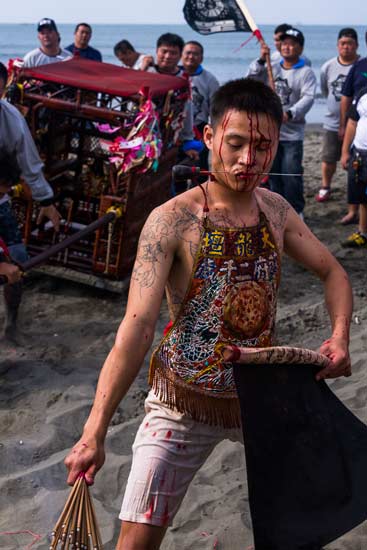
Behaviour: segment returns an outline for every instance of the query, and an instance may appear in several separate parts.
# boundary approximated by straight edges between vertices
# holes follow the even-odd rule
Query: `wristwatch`
[[[292,120],[293,118],[293,114],[291,110],[287,110],[289,111],[286,111],[286,113],[288,117],[289,120]]]

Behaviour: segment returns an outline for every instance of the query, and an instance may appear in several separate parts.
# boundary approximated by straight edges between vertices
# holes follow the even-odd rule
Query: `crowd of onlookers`
[[[327,98],[327,112],[325,117],[322,156],[322,184],[315,198],[320,203],[331,199],[331,184],[339,159],[348,173],[348,212],[341,220],[342,224],[359,223],[358,228],[342,245],[346,247],[358,248],[367,246],[367,197],[366,192],[367,140],[365,102],[367,98],[367,82],[366,78],[367,58],[360,59],[358,52],[358,33],[352,28],[344,28],[339,31],[337,39],[337,55],[323,64],[320,76],[321,93]],[[271,171],[276,175],[271,175],[269,181],[271,189],[284,195],[300,215],[304,206],[302,172],[302,163],[305,116],[312,106],[316,91],[316,77],[311,67],[311,63],[303,54],[305,39],[302,32],[286,24],[281,24],[274,31],[274,43],[277,51],[272,55],[270,60],[275,88],[282,102],[284,113],[283,125],[281,126],[279,148]],[[268,81],[267,61],[270,51],[266,45],[262,44],[259,58],[250,65],[247,75]]]
[[[332,181],[339,159],[348,174],[348,212],[341,220],[341,224],[358,224],[358,228],[341,246],[354,248],[367,247],[367,57],[359,57],[357,32],[352,28],[343,28],[337,33],[337,55],[322,65],[320,87],[327,100],[327,110],[324,127],[322,158],[322,183],[315,199],[321,203],[332,198]],[[310,61],[303,53],[305,38],[300,30],[287,24],[280,24],[274,31],[275,50],[270,56],[270,48],[261,42],[259,57],[250,64],[246,76],[266,82],[276,90],[283,108],[283,119],[278,150],[269,176],[264,178],[263,185],[284,196],[302,218],[305,205],[303,187],[303,146],[306,115],[315,100],[317,80]],[[157,39],[155,57],[137,51],[128,40],[121,40],[114,46],[114,54],[125,68],[188,77],[191,87],[191,100],[187,102],[185,122],[180,137],[179,163],[186,158],[208,171],[208,151],[202,141],[203,129],[209,120],[210,100],[220,85],[215,76],[203,67],[204,49],[200,42],[193,40],[186,42],[177,34],[165,33]],[[34,197],[41,201],[42,215],[48,216],[57,228],[59,216],[52,203],[53,193],[42,173],[42,164],[23,118],[14,107],[1,99],[0,155],[15,153],[20,170],[29,184]],[[102,61],[101,52],[89,45],[93,31],[88,23],[79,23],[74,30],[74,42],[64,49],[55,21],[45,17],[37,25],[39,46],[24,56],[24,67],[33,67],[66,60],[76,56],[98,62]],[[23,259],[26,253],[19,232],[10,220],[9,198],[2,188],[4,176],[0,180],[0,235],[17,257]],[[0,98],[7,80],[7,72],[4,65],[0,63]],[[5,269],[10,280],[14,283],[19,275],[8,265]],[[21,298],[9,294],[9,301],[17,308]],[[5,247],[4,241],[0,250],[0,266]],[[1,159],[3,175],[8,170]]]
[[[367,222],[365,208],[367,197],[362,184],[367,146],[358,129],[356,137],[353,129],[363,111],[364,100],[360,93],[367,83],[366,79],[367,59],[359,57],[357,32],[352,28],[342,28],[338,34],[336,56],[325,62],[321,69],[320,84],[322,93],[327,99],[327,112],[325,116],[321,170],[322,178],[320,189],[315,198],[319,202],[328,201],[332,195],[332,179],[336,170],[337,163],[341,158],[343,167],[348,170],[348,213],[340,220],[342,224],[359,223],[359,229],[343,245],[352,247],[367,246]],[[280,24],[274,30],[274,50],[271,54],[268,46],[262,42],[259,58],[253,61],[248,68],[247,76],[268,82],[276,89],[283,105],[284,119],[280,134],[279,148],[267,184],[271,189],[282,194],[303,217],[304,201],[302,168],[305,116],[312,106],[316,92],[316,76],[311,67],[311,62],[303,53],[305,38],[301,31],[287,24]],[[125,68],[180,76],[185,72],[191,81],[193,113],[187,112],[187,118],[193,117],[195,136],[200,138],[203,128],[209,119],[210,98],[219,86],[217,78],[202,66],[204,54],[203,46],[197,41],[185,42],[177,34],[167,33],[158,38],[155,57],[137,51],[128,40],[121,40],[114,46],[114,54]],[[40,21],[37,28],[40,46],[25,55],[24,62],[26,68],[64,60],[73,55],[96,61],[102,61],[101,53],[89,45],[92,35],[92,27],[86,23],[79,23],[74,30],[74,42],[64,49],[60,45],[60,35],[53,19],[44,18]],[[188,122],[182,137],[188,144],[184,153],[194,159],[200,156],[200,167],[208,169],[208,151],[195,145],[193,129]],[[272,70],[272,83],[269,80],[268,64]]]

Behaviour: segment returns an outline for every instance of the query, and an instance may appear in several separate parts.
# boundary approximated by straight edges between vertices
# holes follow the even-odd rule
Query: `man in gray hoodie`
[[[336,170],[337,164],[341,156],[342,141],[339,136],[340,116],[340,109],[343,85],[353,65],[360,58],[357,52],[358,46],[358,35],[354,28],[342,28],[338,34],[337,45],[338,55],[328,60],[322,65],[320,73],[320,87],[323,96],[327,98],[327,110],[323,127],[325,131],[323,138],[322,163],[322,185],[315,198],[319,202],[324,202],[329,200],[331,191],[331,182]],[[345,216],[346,221],[353,220],[357,214],[357,210],[355,205],[349,205],[349,215]]]
[[[275,86],[275,90],[280,97],[283,108],[283,123],[280,130],[280,139],[277,153],[272,166],[271,172],[283,175],[272,175],[269,180],[271,190],[283,195],[297,212],[302,215],[305,203],[303,193],[303,178],[302,174],[303,146],[306,113],[310,110],[314,101],[316,89],[316,76],[312,69],[306,65],[304,59],[300,58],[304,44],[304,36],[302,32],[294,27],[285,31],[281,38],[281,54],[282,58],[279,62],[272,64],[272,68]],[[267,71],[265,65],[266,54],[270,52],[268,47],[264,43],[261,47],[260,57],[250,64],[247,76],[267,82]]]
[[[188,75],[191,86],[191,92],[193,105],[194,127],[196,138],[202,140],[204,128],[209,121],[210,103],[213,95],[219,87],[219,83],[215,76],[202,66],[204,51],[202,44],[193,40],[186,43],[183,49],[181,60],[184,72]],[[205,146],[200,154],[200,167],[205,170],[209,170],[208,161],[208,150]]]

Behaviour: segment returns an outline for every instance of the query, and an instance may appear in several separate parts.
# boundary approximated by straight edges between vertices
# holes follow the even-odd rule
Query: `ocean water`
[[[254,37],[239,50],[240,45],[249,38],[251,34],[239,33],[222,33],[205,36],[198,34],[186,25],[100,25],[94,24],[91,44],[102,52],[104,61],[111,63],[119,64],[113,53],[113,47],[115,43],[124,38],[129,40],[134,46],[137,51],[154,55],[156,39],[165,32],[173,32],[182,36],[184,40],[195,39],[202,43],[205,49],[204,66],[215,75],[221,83],[233,78],[237,78],[245,74],[249,64],[259,53],[259,45]],[[312,62],[312,67],[316,74],[319,82],[320,69],[323,63],[330,58],[336,56],[336,48],[337,36],[340,26],[299,26],[305,36],[305,45],[304,52]],[[26,24],[0,24],[0,60],[6,63],[9,58],[21,57],[30,50],[38,46],[36,25]],[[318,85],[318,96],[312,108],[307,117],[308,122],[318,123],[322,122],[325,111],[325,100],[320,97]],[[68,24],[59,24],[58,26],[62,39],[62,45],[66,46],[73,42],[74,25]],[[356,26],[360,41],[360,55],[366,55],[366,48],[364,39],[365,27]],[[272,47],[273,26],[265,25],[260,27],[266,41]]]

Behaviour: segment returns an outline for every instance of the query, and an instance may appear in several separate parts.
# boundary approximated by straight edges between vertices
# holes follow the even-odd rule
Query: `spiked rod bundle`
[[[102,550],[102,545],[101,538],[97,523],[93,504],[85,478],[82,472],[78,478],[72,489],[62,512],[58,520],[52,533],[52,541],[49,550]]]

